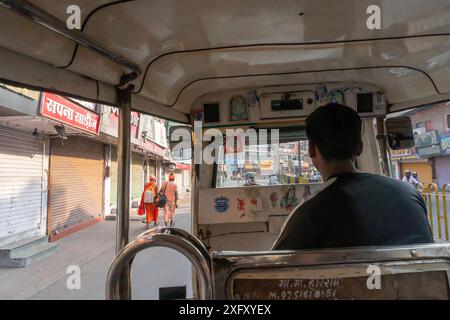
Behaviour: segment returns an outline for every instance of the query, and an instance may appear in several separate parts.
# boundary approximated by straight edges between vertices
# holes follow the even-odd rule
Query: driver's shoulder
[[[336,192],[336,179],[334,178],[325,183],[315,192],[307,199],[302,201],[297,207],[293,209],[292,213],[293,215],[300,214],[304,214],[309,215],[321,210],[324,206],[330,205],[330,200]]]

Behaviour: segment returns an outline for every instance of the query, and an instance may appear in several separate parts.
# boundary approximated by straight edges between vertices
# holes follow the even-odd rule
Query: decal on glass
[[[230,111],[230,121],[248,121],[249,119],[249,105],[246,99],[242,96],[235,96],[231,98],[229,107]]]
[[[228,211],[230,202],[229,198],[221,196],[222,197],[216,197],[214,201],[214,207],[217,213],[224,213]]]

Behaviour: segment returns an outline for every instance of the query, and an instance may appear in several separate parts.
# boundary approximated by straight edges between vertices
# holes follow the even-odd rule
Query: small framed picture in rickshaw
[[[232,121],[248,121],[249,119],[249,105],[247,101],[244,96],[239,95],[235,95],[237,96],[233,96],[230,100],[229,107],[229,120]]]

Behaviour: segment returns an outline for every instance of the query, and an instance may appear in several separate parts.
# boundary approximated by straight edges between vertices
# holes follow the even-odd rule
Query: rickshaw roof
[[[450,3],[446,0],[340,0],[283,0],[275,1],[253,0],[136,0],[132,1],[94,0],[30,0],[29,3],[62,21],[68,19],[67,8],[71,5],[78,5],[81,10],[82,32],[100,46],[133,63],[140,73],[132,82],[134,86],[132,106],[136,110],[187,123],[193,102],[201,96],[212,92],[233,89],[297,84],[328,83],[343,81],[360,81],[374,84],[384,89],[392,112],[416,105],[450,99]],[[131,69],[119,64],[4,6],[0,6],[0,26],[3,31],[0,40],[0,76],[3,80],[108,104],[114,104],[118,101],[116,87],[120,82],[122,76],[130,73]],[[380,30],[369,30],[366,24],[369,15],[366,9],[371,5],[379,5],[382,11],[382,25]],[[12,1],[1,0],[4,5]]]

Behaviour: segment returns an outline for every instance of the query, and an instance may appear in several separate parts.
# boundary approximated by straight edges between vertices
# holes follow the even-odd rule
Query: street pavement
[[[0,299],[63,300],[105,300],[105,283],[108,270],[115,253],[115,221],[104,221],[60,240],[60,247],[49,256],[22,269],[10,269],[0,268]],[[131,273],[132,281],[132,298],[140,300],[145,299],[159,299],[159,287],[186,286],[187,298],[192,298],[191,271],[191,264],[185,257],[171,249],[161,248],[152,248],[140,253],[134,260]],[[177,212],[175,219],[176,227],[190,231],[191,221],[190,207],[180,207]],[[67,268],[72,265],[79,266],[81,271],[81,289],[68,289],[67,282],[71,274],[67,274]],[[143,232],[145,226],[141,221],[134,219],[130,221],[130,241]],[[160,214],[160,224],[163,224],[162,214]]]

